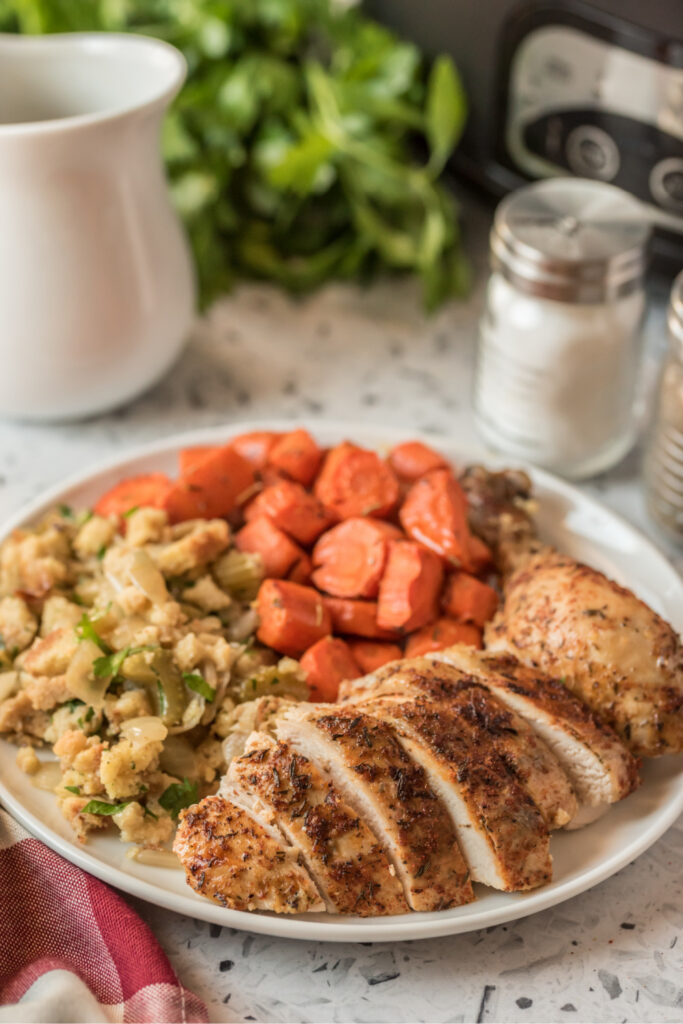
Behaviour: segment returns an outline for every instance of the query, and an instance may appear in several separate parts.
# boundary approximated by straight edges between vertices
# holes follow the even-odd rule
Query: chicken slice
[[[480,744],[482,750],[499,755],[538,808],[548,828],[567,827],[578,811],[578,801],[567,776],[556,757],[526,721],[494,696],[486,687],[473,680],[472,674],[450,665],[436,665],[431,657],[390,664],[380,670],[375,677],[367,676],[353,682],[342,684],[344,693],[356,702],[361,702],[370,695],[395,694],[407,697],[421,696],[446,702],[460,717],[463,728],[468,728],[472,739]]]
[[[400,914],[409,910],[394,869],[372,831],[347,802],[328,776],[306,757],[264,733],[254,733],[248,742],[245,754],[232,761],[221,789],[229,798],[246,807],[261,821],[279,828],[290,843],[298,849],[329,911],[364,916]]]
[[[431,660],[444,661],[479,679],[498,699],[527,720],[534,730],[552,751],[567,775],[581,804],[593,808],[603,808],[625,797],[639,785],[638,762],[610,728],[603,723],[579,700],[559,682],[523,665],[513,656],[479,651],[463,644],[428,655]],[[572,825],[586,824],[590,819],[585,813]]]
[[[419,698],[406,701],[398,697],[385,696],[363,705],[363,710],[392,725],[409,755],[424,769],[431,786],[449,810],[462,851],[470,869],[472,879],[505,891],[527,890],[541,885],[550,880],[552,871],[548,832],[539,811],[497,755],[482,751],[458,715],[445,704]]]
[[[297,851],[285,843],[280,833],[259,823],[243,808],[237,806],[220,796],[209,796],[196,805],[182,812],[173,848],[185,869],[188,884],[201,895],[229,909],[244,911],[270,911],[282,914],[325,911],[325,906],[307,872],[300,864]]]
[[[467,866],[461,853],[449,814],[430,786],[423,768],[409,757],[391,727],[378,718],[367,715],[360,709],[321,705],[300,704],[286,711],[278,720],[277,735],[295,749],[306,753],[330,773],[336,787],[378,836],[393,863],[410,907],[417,911],[434,911],[462,905],[474,899]]]

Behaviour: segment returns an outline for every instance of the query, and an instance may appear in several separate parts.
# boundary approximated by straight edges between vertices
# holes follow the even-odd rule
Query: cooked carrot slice
[[[253,431],[236,436],[230,443],[239,454],[257,470],[263,469],[267,462],[270,451],[280,436],[278,432],[268,431]]]
[[[235,536],[235,544],[238,550],[261,555],[265,577],[282,578],[288,576],[294,566],[307,557],[304,551],[281,530],[267,516],[259,516],[248,522]]]
[[[313,575],[315,585],[333,596],[346,597],[373,597],[377,595],[388,552],[388,540],[402,537],[399,529],[387,523],[366,518],[356,517],[344,521],[326,532],[318,539],[313,552],[313,564],[317,567]]]
[[[309,545],[318,537],[329,524],[329,518],[319,500],[297,483],[283,480],[266,488],[249,503],[245,511],[247,521],[262,515],[267,515],[281,529],[304,545]]]
[[[377,621],[377,603],[372,601],[360,600],[346,598],[324,597],[324,603],[330,614],[334,632],[338,633],[354,635],[371,639],[388,640],[395,640],[397,635],[396,631],[381,628]]]
[[[218,450],[220,446],[201,445],[188,448],[181,450],[179,454],[179,466],[180,476],[183,476],[208,454]]]
[[[369,640],[356,640],[349,643],[352,655],[363,673],[371,673],[392,661],[401,659],[403,655],[401,647],[397,644],[386,642],[377,642]]]
[[[169,492],[174,485],[164,473],[151,473],[136,476],[121,481],[101,496],[94,506],[95,514],[102,516],[122,516],[136,507],[149,507],[162,508]]]
[[[280,471],[290,478],[306,486],[310,485],[318,472],[323,456],[323,451],[308,432],[304,429],[297,429],[280,437],[273,445],[268,456],[268,465]]]
[[[433,449],[419,441],[410,441],[395,446],[389,453],[388,462],[398,477],[403,480],[413,482],[432,470],[440,468],[448,468],[448,464],[445,458]]]
[[[341,520],[357,516],[369,516],[380,518],[387,516],[397,504],[399,496],[399,484],[394,472],[376,453],[359,447],[349,442],[344,442],[328,453],[313,490],[336,520]]]
[[[165,505],[170,521],[174,523],[196,518],[214,518],[228,516],[254,484],[254,474],[251,466],[229,444],[208,453],[193,466],[179,479],[166,496]]]
[[[439,557],[419,544],[412,541],[392,541],[389,545],[389,552],[385,571],[379,588],[377,621],[380,627],[408,631],[416,630],[437,617],[438,599],[443,579],[443,566]]]
[[[452,618],[459,622],[466,623],[472,623],[479,627],[483,626],[495,613],[498,603],[498,595],[493,588],[475,577],[463,572],[458,572],[451,575],[447,581],[442,601],[443,610]]]
[[[337,698],[340,683],[347,679],[356,679],[360,674],[360,670],[348,646],[343,640],[328,635],[308,649],[300,659],[300,664],[306,675],[311,691],[309,700],[321,702],[334,702]]]
[[[488,567],[493,565],[493,556],[491,551],[484,541],[474,534],[471,534],[468,541],[469,558],[471,571],[478,573]]]
[[[469,543],[471,537],[467,519],[467,499],[462,489],[450,470],[435,470],[418,480],[410,489],[400,511],[400,520],[405,530],[412,538],[434,551],[455,566],[471,570],[471,559]]]
[[[260,586],[257,598],[257,606],[260,622],[257,633],[258,639],[264,644],[279,652],[296,657],[323,637],[331,633],[331,618],[320,594],[314,589],[294,582],[281,580],[265,580]]]
[[[307,554],[300,549],[301,555],[289,571],[287,575],[288,579],[301,584],[308,584],[310,581],[313,567],[310,559]]]
[[[448,618],[441,618],[436,621],[424,627],[411,635],[407,641],[405,654],[407,658],[413,658],[457,644],[466,644],[482,648],[481,632],[475,625],[460,623]]]

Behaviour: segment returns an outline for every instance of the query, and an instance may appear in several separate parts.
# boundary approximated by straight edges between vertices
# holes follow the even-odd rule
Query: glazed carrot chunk
[[[387,642],[374,642],[370,640],[356,640],[349,643],[352,655],[363,673],[371,673],[392,661],[401,659],[403,655],[400,645]]]
[[[406,532],[415,540],[434,551],[455,566],[471,570],[471,558],[469,544],[471,536],[467,519],[467,499],[462,489],[450,470],[435,470],[418,480],[410,489],[400,511],[400,520]]]
[[[471,645],[478,648],[482,648],[481,632],[477,627],[470,624],[459,623],[449,618],[441,618],[414,633],[408,638],[405,654],[407,658],[419,657],[432,651],[441,650],[450,646],[461,643]]]
[[[375,452],[363,449],[349,442],[344,442],[328,453],[314,487],[315,493],[336,520],[342,520],[357,516],[369,516],[380,518],[387,516],[397,504],[399,496],[399,483],[393,471]]]
[[[235,536],[235,544],[238,550],[260,555],[263,563],[264,577],[284,578],[303,559],[307,558],[304,551],[281,530],[267,516],[259,516],[247,523]]]
[[[324,533],[317,542],[313,551],[313,564],[317,567],[313,575],[315,585],[333,596],[346,597],[375,597],[377,593],[386,562],[389,539],[402,537],[401,531],[387,523],[366,518],[356,517],[346,520]]]
[[[307,554],[299,549],[301,553],[299,557],[287,574],[288,579],[301,584],[308,584],[310,581],[313,567],[310,559]]]
[[[309,545],[316,539],[329,524],[329,518],[319,500],[297,483],[283,480],[267,487],[249,503],[245,511],[247,521],[266,514],[277,526],[302,544]]]
[[[300,664],[306,675],[307,681],[311,689],[310,700],[321,702],[334,702],[337,698],[339,686],[343,680],[357,678],[361,672],[348,646],[343,640],[330,636],[326,636],[307,650],[300,660]]]
[[[488,567],[493,565],[493,556],[491,551],[484,541],[474,534],[470,534],[468,545],[470,566],[472,572],[478,573]]]
[[[173,485],[169,478],[163,473],[150,473],[129,478],[117,484],[100,497],[94,506],[95,513],[100,516],[122,516],[136,507],[151,507],[160,508],[164,507],[167,496]]]
[[[236,508],[242,498],[254,484],[254,474],[251,467],[229,444],[208,453],[196,462],[176,483],[167,494],[164,505],[173,524],[195,518],[212,518],[225,517]]]
[[[296,657],[323,637],[331,633],[331,619],[320,594],[314,589],[294,582],[281,580],[265,580],[260,586],[257,598],[257,608],[260,621],[257,633],[258,639],[264,644],[281,653]]]
[[[456,621],[464,623],[472,623],[479,627],[483,626],[495,613],[498,603],[498,595],[494,589],[475,577],[463,572],[457,572],[450,576],[446,584],[442,601],[442,605],[445,612]]]
[[[417,629],[436,618],[439,594],[443,580],[443,566],[437,555],[413,541],[392,541],[389,545],[389,551],[386,568],[379,587],[377,620],[380,627],[408,631]]]
[[[395,446],[389,453],[388,462],[398,477],[405,481],[413,482],[432,470],[440,468],[449,468],[446,459],[433,449],[419,441],[410,441]]]
[[[181,450],[179,454],[179,467],[180,475],[183,476],[208,454],[218,450],[220,446],[201,445],[188,448]]]
[[[263,469],[268,461],[268,457],[273,446],[280,437],[279,433],[271,431],[254,431],[239,435],[232,440],[231,444],[238,453],[257,470]]]
[[[396,639],[396,631],[383,629],[377,623],[377,603],[372,601],[360,600],[346,598],[324,597],[325,606],[330,614],[334,632],[355,635],[371,639],[390,640]]]
[[[306,429],[297,429],[280,437],[273,445],[268,456],[268,464],[284,473],[288,477],[306,486],[310,485],[318,472],[323,456],[323,452]]]

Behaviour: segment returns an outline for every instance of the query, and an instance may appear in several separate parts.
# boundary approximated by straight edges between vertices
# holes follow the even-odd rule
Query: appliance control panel
[[[615,45],[571,25],[548,24],[532,29],[517,44],[507,71],[504,143],[507,158],[518,171],[533,178],[569,173],[613,183],[638,196],[646,205],[654,224],[671,231],[683,233],[683,70]]]

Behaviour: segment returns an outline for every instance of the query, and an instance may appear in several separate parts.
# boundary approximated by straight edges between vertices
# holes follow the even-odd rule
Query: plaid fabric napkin
[[[29,834],[0,809],[0,1021],[104,1022],[159,1022],[165,1024],[180,1024],[208,1021],[206,1004],[182,986],[149,928],[112,889],[66,861]]]

